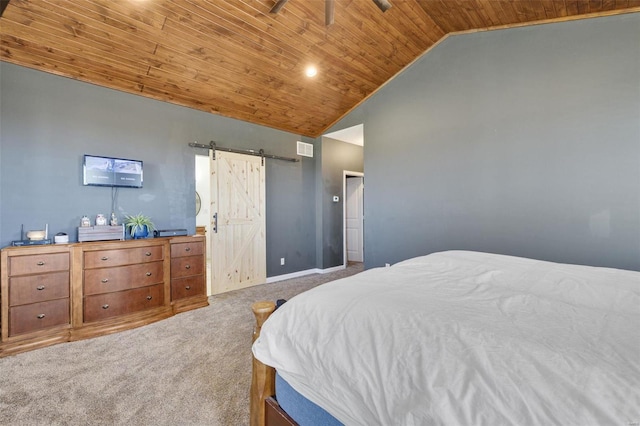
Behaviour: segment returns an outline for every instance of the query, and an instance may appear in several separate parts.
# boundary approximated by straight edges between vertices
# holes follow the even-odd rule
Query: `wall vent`
[[[297,154],[301,156],[309,157],[313,157],[313,145],[308,143],[297,141]]]

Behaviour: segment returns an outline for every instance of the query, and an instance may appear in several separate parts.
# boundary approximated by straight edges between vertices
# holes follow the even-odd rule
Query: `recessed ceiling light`
[[[309,77],[314,77],[317,73],[317,68],[314,66],[308,66],[305,71],[306,76]]]

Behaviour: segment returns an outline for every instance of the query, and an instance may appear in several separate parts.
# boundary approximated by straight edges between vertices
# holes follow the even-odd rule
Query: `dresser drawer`
[[[171,300],[176,300],[194,296],[202,296],[206,293],[204,292],[205,282],[203,274],[198,276],[193,276],[185,278],[175,279],[171,281]]]
[[[31,304],[13,307],[9,309],[9,335],[11,336],[23,333],[36,331],[57,325],[70,324],[70,319],[69,298],[61,299]]]
[[[164,301],[163,283],[151,286],[110,293],[84,297],[84,323],[99,321],[121,315],[142,311],[144,310],[162,306]]]
[[[108,268],[89,269],[84,271],[84,294],[88,295],[105,293],[146,286],[163,282],[163,261],[157,262]]]
[[[152,246],[145,247],[122,249],[91,251],[84,252],[84,269],[100,268],[116,266],[135,264],[159,261],[164,259],[164,246]]]
[[[63,298],[68,298],[70,293],[69,278],[69,272],[58,272],[17,277],[13,277],[9,279],[9,305],[14,306]]]
[[[52,253],[50,254],[42,254],[18,256],[13,256],[9,257],[9,276],[15,276],[31,274],[36,274],[48,272],[61,271],[69,270],[69,253]]]
[[[204,270],[204,262],[202,256],[193,256],[189,257],[181,257],[171,260],[171,278],[178,278],[190,276],[195,275],[199,275],[203,274]]]
[[[171,244],[171,257],[173,258],[187,256],[191,256],[202,255],[204,246],[202,242],[198,241],[182,243],[177,243]]]

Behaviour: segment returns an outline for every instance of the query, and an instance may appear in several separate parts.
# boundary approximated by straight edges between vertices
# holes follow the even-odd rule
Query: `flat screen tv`
[[[108,157],[88,155],[84,155],[83,168],[83,185],[102,186],[119,187],[142,188],[143,184],[143,162],[140,160],[134,160]]]

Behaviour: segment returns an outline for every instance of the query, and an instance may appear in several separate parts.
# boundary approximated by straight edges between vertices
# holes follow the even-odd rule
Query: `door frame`
[[[207,296],[212,296],[212,282],[211,259],[211,233],[210,206],[211,202],[210,198],[211,188],[211,181],[210,158],[208,154],[203,154],[195,153],[195,174],[196,178],[195,183],[197,192],[197,182],[199,167],[207,168],[201,172],[206,172],[206,178],[202,179],[200,183],[203,193],[199,195],[204,198],[201,205],[205,210],[207,214],[205,226],[206,228],[205,236],[206,252],[206,286]],[[206,158],[206,166],[204,165],[204,161],[199,164],[198,157]],[[196,228],[198,225],[196,213]]]
[[[343,221],[342,225],[343,233],[343,266],[346,268],[348,264],[347,257],[347,252],[346,219],[347,221],[346,212],[346,193],[347,177],[362,177],[364,182],[364,176],[365,176],[363,172],[358,172],[343,170],[343,177],[342,181],[343,185],[343,191],[342,197],[343,203]],[[363,263],[365,258],[364,245],[364,210],[363,212],[363,221],[362,225],[363,241],[362,254],[363,252]],[[364,200],[364,194],[363,197]]]

